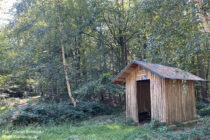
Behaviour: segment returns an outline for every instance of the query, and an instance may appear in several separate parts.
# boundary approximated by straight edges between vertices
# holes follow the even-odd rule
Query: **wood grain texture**
[[[126,118],[131,118],[136,122],[138,122],[138,113],[137,98],[137,84],[135,79],[136,77],[135,78],[136,74],[136,71],[135,70],[131,72],[129,76],[126,77]]]
[[[137,87],[137,81],[142,80],[139,76],[146,75],[146,80],[150,80],[150,90],[151,112],[151,116],[152,118],[161,122],[165,122],[169,124],[176,122],[183,122],[193,120],[196,118],[195,98],[194,91],[194,85],[193,81],[188,81],[184,83],[180,80],[164,79],[153,73],[139,66],[135,66],[137,67],[126,76],[126,117],[131,118],[138,123],[138,115],[139,111],[148,110],[146,103],[142,100],[146,100],[147,95],[141,99],[141,96],[138,96],[138,89],[141,93],[141,87]]]
[[[180,80],[174,80],[166,79],[166,91],[167,107],[167,123],[170,124],[174,123],[175,122],[183,122],[192,120],[196,119],[196,113],[195,100],[194,89],[194,85],[193,81],[188,81],[184,82]]]

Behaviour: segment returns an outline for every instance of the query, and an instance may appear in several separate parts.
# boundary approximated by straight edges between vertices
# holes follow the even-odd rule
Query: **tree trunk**
[[[195,93],[196,101],[200,101],[201,100],[199,91],[196,85],[195,89]],[[192,66],[193,66],[197,65],[195,63],[196,56],[194,56],[191,58],[191,62]]]
[[[143,50],[143,59],[146,59],[146,52],[147,46],[146,42],[147,40],[146,36],[143,36],[144,41]]]
[[[72,102],[75,108],[76,106],[76,102],[72,95],[71,91],[70,82],[69,84],[69,79],[67,71],[66,60],[65,56],[64,41],[62,33],[63,23],[62,25],[61,17],[60,6],[61,0],[58,0],[57,2],[58,6],[58,10],[59,26],[59,31],[61,36],[60,41],[61,48],[62,58],[63,65],[64,71],[66,82],[68,93],[69,96],[71,101],[72,101]]]
[[[208,60],[208,63],[206,73],[206,79],[208,79],[209,75],[209,71],[210,63]],[[206,83],[206,90],[207,94],[206,92],[207,95],[206,95],[208,99],[209,95],[209,91],[208,93],[209,89],[209,87],[208,82],[204,82]]]
[[[124,61],[125,63],[124,56],[125,52],[124,54],[124,49],[123,45],[119,46],[121,47],[121,69],[124,69],[122,68],[126,65],[123,64],[125,64]]]
[[[77,67],[77,71],[78,69],[77,76],[76,75],[77,79],[76,82],[77,80],[77,87],[78,87],[80,83],[79,80],[80,78],[81,80],[81,65],[80,67],[81,60],[81,56],[80,58],[81,54],[80,49],[82,47],[81,43],[82,45],[82,36],[80,32],[79,35],[77,42],[76,49],[76,59],[77,65],[76,63]]]
[[[197,53],[197,59],[198,65],[199,75],[200,77],[205,79],[205,73],[204,69],[203,58],[201,53],[200,46],[199,49]],[[201,81],[201,92],[203,101],[206,101],[207,97],[207,92],[205,86],[205,82]]]
[[[137,36],[138,40],[138,54],[137,55],[140,61],[141,60],[142,62],[143,58],[142,55],[141,42],[140,34],[138,32]]]
[[[208,14],[204,9],[202,0],[197,0],[197,6],[199,11],[199,15],[202,21],[203,27],[206,34],[207,32],[207,36],[210,32],[210,29],[208,23]]]
[[[125,62],[124,65],[126,66],[128,62],[127,58],[128,56],[128,51],[126,42],[123,43],[124,48],[124,52],[125,54],[124,55],[125,59],[124,57]],[[126,40],[126,39],[125,38],[125,40]]]

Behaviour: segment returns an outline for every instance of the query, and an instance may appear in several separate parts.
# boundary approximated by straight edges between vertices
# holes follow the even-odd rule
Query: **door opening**
[[[137,81],[137,94],[138,110],[138,114],[139,122],[141,122],[150,121],[151,119],[151,108],[150,91],[150,80],[140,80],[142,81]]]

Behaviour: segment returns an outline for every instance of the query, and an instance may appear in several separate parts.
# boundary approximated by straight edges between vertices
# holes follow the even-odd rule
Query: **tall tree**
[[[210,17],[209,13],[209,9],[208,7],[209,5],[208,4],[210,3],[206,2],[208,1],[204,2],[205,0],[197,0],[197,6],[199,11],[199,15],[202,21],[203,28],[207,35],[210,33],[209,20],[209,15]]]
[[[59,99],[57,97],[69,97],[76,104],[74,97],[78,99],[82,96],[89,98],[97,97],[101,98],[101,94],[117,95],[123,92],[120,90],[112,90],[108,91],[104,88],[111,85],[106,82],[100,82],[105,78],[111,79],[115,75],[131,60],[135,59],[177,67],[201,76],[207,80],[209,76],[208,36],[202,30],[201,23],[197,15],[199,10],[194,1],[184,0],[163,0],[159,1],[155,0],[116,0],[112,1],[108,0],[53,0],[35,0],[22,0],[16,7],[16,11],[15,18],[7,28],[7,32],[10,36],[8,41],[15,53],[14,66],[10,69],[16,69],[17,78],[21,79],[25,76],[26,81],[34,81],[33,86],[33,90],[47,98]],[[209,85],[205,84],[206,86],[202,96],[207,96],[208,88]],[[5,55],[0,57],[4,62],[1,63],[6,63]],[[206,11],[206,5],[202,3],[202,10]],[[196,90],[201,93],[201,87],[196,86]],[[2,51],[7,53],[4,49],[0,49]]]
[[[61,17],[61,9],[60,5],[62,2],[62,0],[57,0],[58,12],[59,23],[60,39],[61,51],[62,55],[62,59],[64,71],[66,82],[68,93],[69,96],[74,106],[76,106],[76,101],[73,97],[71,91],[70,82],[69,84],[69,79],[67,71],[66,61],[65,54],[64,42],[63,27],[63,23]]]

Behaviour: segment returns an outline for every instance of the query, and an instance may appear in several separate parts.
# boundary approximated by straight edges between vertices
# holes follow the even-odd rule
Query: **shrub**
[[[126,124],[130,126],[135,126],[139,124],[137,123],[132,119],[128,118],[130,119],[126,120]]]
[[[196,102],[196,109],[199,110],[206,107],[208,105],[206,103],[199,101],[201,102]]]
[[[150,125],[151,128],[154,129],[158,128],[160,126],[160,122],[156,120],[152,119],[149,125]]]
[[[196,105],[197,110],[198,114],[198,115],[203,116],[209,116],[210,114],[210,104],[209,104],[202,102],[197,102]]]
[[[210,106],[205,108],[204,108],[199,111],[199,115],[202,116],[209,116],[210,114]]]
[[[86,118],[97,115],[109,115],[116,112],[119,112],[120,108],[115,108],[102,104],[94,102],[82,102],[78,103],[77,107],[73,107],[73,105],[71,104],[63,103],[48,105],[50,104],[38,104],[34,105],[30,104],[24,106],[18,109],[13,110],[12,121],[13,125],[27,125],[33,123],[41,124],[45,124],[51,122],[58,123],[63,122],[68,120],[69,121],[75,122],[76,121],[80,121]]]

